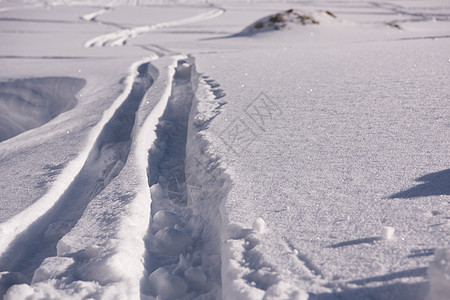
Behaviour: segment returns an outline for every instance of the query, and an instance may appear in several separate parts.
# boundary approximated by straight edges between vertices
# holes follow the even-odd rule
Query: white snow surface
[[[339,1],[306,1],[88,0],[4,0],[0,4],[0,173],[0,295],[5,299],[356,299],[450,300],[450,70],[450,5],[445,0]]]

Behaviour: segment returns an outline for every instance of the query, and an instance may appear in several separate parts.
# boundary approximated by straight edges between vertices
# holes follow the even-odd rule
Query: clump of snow
[[[189,63],[185,62],[180,62],[177,68],[176,69],[176,75],[181,77],[184,78],[190,78],[192,70],[192,66]]]
[[[99,284],[95,282],[91,282],[75,281],[69,284],[62,284],[56,279],[51,279],[44,282],[40,282],[31,286],[24,284],[20,284],[12,286],[4,297],[3,300],[32,299],[86,299],[113,298],[112,295],[116,295],[121,286],[120,285],[114,286],[109,286],[107,290],[99,292]]]
[[[50,257],[45,259],[41,266],[35,271],[33,276],[32,283],[40,282],[54,277],[66,271],[67,268],[74,263],[74,259],[69,257]]]
[[[428,271],[430,278],[430,291],[429,300],[446,300],[450,299],[450,248],[440,248],[435,250],[435,254],[434,259],[431,263]]]
[[[156,252],[160,252],[165,253],[169,252],[173,253],[182,252],[186,251],[187,248],[192,246],[194,242],[193,238],[187,233],[182,230],[178,229],[167,227],[155,233],[154,243],[155,247],[152,249]]]
[[[156,213],[153,217],[152,228],[155,232],[157,232],[167,227],[173,227],[181,222],[178,216],[174,213],[169,211],[163,210],[161,210]]]
[[[88,246],[84,249],[78,252],[75,257],[79,260],[88,260],[93,258],[98,257],[102,249],[102,247],[95,245],[92,245]]]
[[[101,285],[105,285],[114,282],[119,282],[124,276],[123,272],[120,268],[122,264],[118,257],[114,256],[110,256],[108,257],[100,257],[88,260],[88,261],[76,268],[77,275],[85,281],[91,281],[100,283]]]
[[[10,290],[9,288],[7,295],[5,295],[3,299],[6,300],[22,299],[26,299],[29,297],[35,296],[35,292],[34,291],[31,287],[26,284],[20,284],[12,286]]]
[[[329,22],[330,20],[337,19],[336,15],[329,11],[325,11],[321,10],[309,13],[294,9],[290,9],[285,11],[277,13],[276,14],[267,16],[255,22],[236,35],[252,35],[256,33],[275,30],[280,30],[285,28],[291,25],[319,25],[322,21]]]
[[[160,199],[164,197],[165,195],[164,191],[161,185],[158,183],[159,184],[155,184],[150,187],[150,192],[152,199]]]
[[[395,229],[393,227],[389,226],[384,226],[382,229],[381,238],[384,240],[389,240],[393,239],[395,231]]]
[[[264,233],[266,229],[265,226],[266,224],[264,220],[260,217],[258,217],[254,222],[252,226],[253,230],[258,233],[260,234]]]
[[[150,274],[149,279],[149,283],[154,291],[159,295],[165,298],[169,299],[173,299],[181,297],[186,294],[188,290],[188,286],[185,280],[181,277],[174,274],[167,267],[161,267]]]
[[[286,282],[282,281],[275,285],[273,285],[266,291],[263,300],[288,299],[293,300],[308,300],[309,296],[308,295],[305,291],[301,290],[294,286]]]

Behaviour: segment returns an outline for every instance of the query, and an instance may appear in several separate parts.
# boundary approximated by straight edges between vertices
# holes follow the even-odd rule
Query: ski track
[[[197,192],[202,188],[195,176],[186,176],[185,165],[191,109],[193,105],[196,85],[191,82],[199,79],[193,76],[193,59],[182,56],[156,45],[141,45],[144,49],[153,52],[153,57],[133,64],[122,99],[117,99],[91,133],[89,146],[60,175],[49,192],[26,210],[0,225],[0,260],[1,270],[18,277],[15,283],[33,283],[35,272],[46,258],[57,257],[56,245],[76,224],[92,200],[120,173],[128,158],[132,142],[131,137],[137,111],[146,92],[153,83],[153,79],[148,75],[147,69],[150,61],[169,54],[179,66],[168,66],[171,79],[163,96],[143,126],[150,129],[155,122],[155,132],[149,135],[145,143],[154,142],[149,154],[148,182],[154,191],[156,186],[163,187],[166,197],[160,197],[152,191],[151,219],[147,230],[145,264],[145,275],[141,280],[141,297],[152,295],[194,297],[200,296],[215,298],[219,295],[221,286],[220,231],[219,203],[228,189],[219,169],[201,152],[196,161],[207,179],[202,181],[212,182],[209,186],[215,193],[218,186],[220,191],[213,197],[218,204],[209,206],[206,213],[192,205],[193,198],[201,196]],[[91,46],[124,45],[128,39],[151,30],[188,24],[216,17],[223,13],[224,9],[214,9],[205,13],[189,18],[126,30],[96,38]],[[157,214],[164,216],[165,212],[181,222],[157,229]],[[100,22],[95,18],[109,10],[105,8],[80,17],[83,21]],[[134,260],[125,253],[117,254],[126,259]],[[212,196],[205,188],[203,197]],[[216,96],[215,89],[211,89],[214,103]],[[211,221],[215,224],[209,228],[205,228]],[[24,216],[29,222],[19,222]],[[199,164],[199,158],[207,161]],[[155,145],[162,148],[154,150]],[[216,109],[214,116],[220,112]]]
[[[33,209],[33,204],[27,212],[18,215],[34,215],[27,225],[22,218],[17,216],[11,220],[2,224],[3,234],[10,224],[16,227],[16,235],[11,234],[10,241],[5,237],[1,243],[6,251],[1,252],[0,261],[2,271],[19,272],[23,274],[27,283],[31,282],[34,271],[41,263],[47,257],[56,255],[56,245],[60,238],[73,228],[91,200],[107,186],[111,180],[119,174],[127,160],[131,142],[131,135],[135,120],[135,114],[145,93],[152,84],[153,80],[148,74],[149,61],[133,65],[137,74],[129,75],[128,80],[133,82],[131,88],[125,91],[128,95],[103,127],[91,149],[81,170],[61,196],[47,209],[41,206]],[[62,182],[68,179],[61,176],[60,180],[54,183],[56,187]],[[52,198],[56,197],[50,193],[43,197]],[[24,228],[19,233],[20,227]],[[22,222],[26,224],[20,226]]]
[[[159,23],[151,25],[143,26],[139,26],[132,28],[121,29],[121,30],[114,32],[98,36],[86,42],[84,45],[86,48],[93,47],[103,47],[109,45],[113,47],[122,46],[126,44],[128,40],[136,37],[139,35],[156,30],[166,28],[190,24],[215,18],[223,14],[225,10],[221,8],[216,8],[192,17],[191,17],[173,21]],[[95,17],[92,19],[95,20]]]
[[[86,14],[80,17],[82,20],[90,22],[99,22],[96,18],[101,15],[113,9],[109,7],[105,7],[97,11],[95,11],[91,13]]]
[[[86,22],[96,23],[102,25],[107,25],[115,27],[121,30],[127,29],[125,27],[117,23],[97,20],[99,19],[96,18],[108,12],[110,12],[114,11],[114,7],[106,6],[99,10],[80,16],[80,19]]]

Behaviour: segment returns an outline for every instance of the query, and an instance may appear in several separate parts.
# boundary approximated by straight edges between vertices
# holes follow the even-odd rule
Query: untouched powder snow
[[[24,1],[0,1],[0,151],[0,297],[7,299],[267,299],[333,300],[337,299],[450,300],[450,152],[449,25],[450,7],[444,0],[419,1],[252,1],[80,0]]]

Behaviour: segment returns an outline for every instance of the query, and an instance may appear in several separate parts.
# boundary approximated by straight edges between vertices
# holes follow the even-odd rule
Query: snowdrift
[[[77,105],[76,93],[84,87],[85,83],[83,79],[67,77],[51,77],[47,78],[38,78],[18,80],[8,82],[0,83],[0,142],[15,136],[23,132],[40,126],[48,122],[60,114],[73,108]]]

